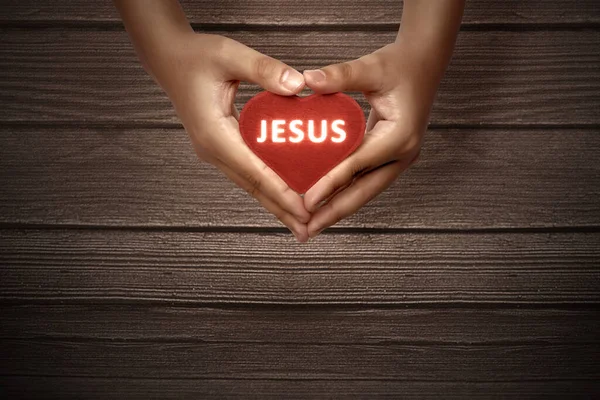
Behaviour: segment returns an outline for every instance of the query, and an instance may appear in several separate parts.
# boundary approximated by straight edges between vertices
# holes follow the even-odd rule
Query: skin
[[[451,57],[460,25],[465,0],[405,0],[401,24],[396,41],[358,59],[300,73],[286,64],[256,51],[232,39],[217,35],[195,34],[177,0],[114,0],[135,49],[145,69],[168,95],[189,136],[199,158],[214,165],[230,179],[254,197],[292,231],[298,241],[303,242],[318,235],[322,230],[353,214],[392,184],[397,177],[417,160],[437,89]],[[302,197],[296,193],[246,146],[239,132],[239,114],[233,103],[240,80],[250,82],[279,95],[296,95],[306,86],[318,93],[331,93],[341,91],[362,91],[371,106],[364,142],[356,151],[322,178]]]
[[[319,70],[304,71],[306,85],[318,93],[329,93],[341,91],[362,91],[371,106],[364,142],[356,151],[317,182],[304,196],[305,208],[313,214],[308,225],[308,234],[312,239],[324,229],[351,215],[391,185],[400,174],[416,161],[419,154],[437,89],[452,55],[464,8],[464,0],[405,0],[401,24],[395,42],[356,60],[328,66]]]

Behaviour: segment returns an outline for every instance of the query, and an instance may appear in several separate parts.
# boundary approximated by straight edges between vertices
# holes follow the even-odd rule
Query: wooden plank
[[[0,222],[7,224],[48,224],[110,226],[156,226],[204,228],[218,226],[245,227],[283,227],[280,223],[244,191],[236,186],[212,166],[198,161],[183,130],[76,129],[72,128],[40,129],[27,127],[0,128]],[[481,228],[600,226],[600,133],[596,130],[462,130],[432,130],[427,134],[420,161],[405,173],[386,191],[353,216],[339,223],[337,227],[474,229]]]
[[[345,354],[352,354],[355,348],[384,350],[390,348],[396,355],[398,345],[410,348],[419,354],[406,363],[420,368],[421,353],[428,362],[432,353],[464,352],[461,365],[477,362],[475,354],[486,348],[502,349],[510,358],[520,348],[529,347],[530,354],[544,354],[544,348],[564,349],[558,373],[566,373],[566,378],[542,377],[542,381],[563,394],[567,385],[575,392],[587,393],[595,387],[592,379],[580,377],[573,378],[568,371],[581,363],[589,363],[587,357],[580,358],[582,348],[588,350],[597,343],[598,313],[594,310],[504,309],[397,309],[333,308],[217,309],[213,308],[112,306],[95,304],[90,306],[36,305],[1,306],[3,321],[0,331],[0,354],[12,368],[32,362],[41,367],[27,374],[53,375],[41,377],[28,375],[27,389],[21,376],[0,377],[1,386],[11,392],[19,390],[34,394],[43,389],[55,395],[69,393],[90,382],[86,390],[78,392],[80,396],[101,382],[111,387],[110,391],[99,391],[128,398],[151,393],[162,398],[175,393],[179,396],[193,389],[200,393],[241,394],[256,386],[254,393],[269,389],[269,393],[328,394],[330,385],[307,385],[318,382],[302,376],[327,354],[308,352],[308,357],[296,359],[293,371],[283,370],[262,369],[264,356],[288,346],[299,351],[313,347],[338,348],[343,345]],[[238,364],[235,374],[244,376],[243,381],[226,379],[215,380],[194,376],[187,379],[164,379],[166,367],[159,367],[162,385],[144,387],[138,378],[81,378],[92,368],[102,376],[115,373],[106,371],[111,362],[90,357],[85,349],[111,344],[102,352],[118,358],[117,374],[132,371],[125,365],[156,363],[145,354],[157,346],[170,355],[168,362],[187,365],[197,373],[197,365],[189,365],[177,349],[191,349],[192,353],[203,352],[206,363]],[[505,394],[518,390],[522,394],[536,389],[527,370],[515,381],[508,383],[497,377],[490,382],[477,382],[481,375],[466,374],[469,367],[459,367],[465,373],[457,383],[440,382],[448,375],[445,363],[433,363],[429,370],[430,395],[445,390],[456,396],[479,390]],[[417,396],[420,383],[388,375],[384,381],[362,380],[354,371],[352,380],[338,382],[345,387],[340,394],[393,393],[403,389]],[[17,346],[50,347],[41,353],[49,358],[41,361],[28,352],[11,358],[16,339]],[[77,377],[61,377],[56,373],[72,373],[70,357],[80,357],[75,347],[85,352],[83,368],[76,372]],[[244,348],[239,359],[228,362],[228,348],[237,344]],[[246,375],[260,369],[269,379],[269,383]],[[330,369],[325,374],[336,374],[319,379],[340,379],[340,366]],[[380,354],[370,368],[380,368]],[[252,348],[263,349],[259,361]],[[342,361],[342,369],[353,368]],[[134,347],[135,353],[123,349]],[[367,379],[383,379],[371,376]]]
[[[316,0],[306,0],[301,2],[290,0],[257,0],[237,1],[183,0],[182,3],[190,21],[199,25],[210,24],[287,25],[305,26],[320,25],[386,25],[399,23],[402,7],[402,0],[372,0],[365,2],[350,0],[331,0],[324,2]],[[491,0],[468,1],[463,21],[466,25],[495,24],[511,25],[518,24],[554,24],[558,25],[588,23],[600,24],[600,8],[596,0],[568,0],[564,1],[552,0],[507,0],[502,2]],[[119,23],[118,15],[110,2],[97,0],[93,1],[85,0],[10,0],[4,1],[0,14],[0,22],[33,22],[54,23],[77,22],[100,23]]]
[[[391,380],[504,381],[600,379],[600,345],[596,343],[577,345],[528,345],[524,344],[506,345],[406,345],[402,344],[368,345],[313,344],[183,343],[138,343],[115,341],[104,342],[54,341],[7,339],[0,341],[0,374],[116,378],[229,379],[233,376],[239,379],[303,379],[346,380],[350,379]]]
[[[290,235],[110,230],[28,230],[1,230],[0,238],[0,300],[14,302],[32,301],[77,303],[107,301],[118,303],[134,302],[179,304],[236,303],[287,304],[377,304],[398,305],[421,304],[598,304],[600,297],[599,263],[600,257],[600,233],[428,234],[347,234],[323,235],[308,245],[298,244]]]
[[[576,31],[486,32],[463,32],[458,40],[456,53],[439,92],[432,116],[432,124],[471,125],[598,125],[600,121],[600,57],[600,32],[589,30]],[[167,98],[141,67],[124,32],[100,31],[44,31],[6,30],[0,33],[0,120],[4,123],[73,123],[85,125],[102,123],[116,125],[139,123],[177,124],[178,120]],[[357,58],[394,40],[394,32],[335,32],[245,31],[226,34],[264,53],[280,59],[301,70]],[[243,84],[238,95],[237,104],[240,109],[250,97],[257,93],[257,86]],[[368,106],[361,94],[353,94],[366,111]]]
[[[2,323],[0,327],[0,340],[15,339],[50,340],[166,342],[240,343],[357,344],[467,345],[564,344],[582,344],[599,342],[600,315],[596,309],[463,309],[441,308],[426,309],[404,308],[313,307],[231,308],[110,305],[106,304],[79,305],[49,304],[0,304]]]
[[[349,399],[361,398],[444,399],[535,398],[553,399],[575,398],[588,398],[600,392],[600,385],[598,381],[581,379],[496,382],[458,382],[369,380],[353,379],[342,381],[319,380],[223,379],[158,379],[55,377],[46,377],[18,376],[0,377],[0,394],[5,393],[7,398],[57,398],[115,399],[116,398],[145,400],[149,398],[172,399],[221,399],[225,397],[272,399],[338,398]]]

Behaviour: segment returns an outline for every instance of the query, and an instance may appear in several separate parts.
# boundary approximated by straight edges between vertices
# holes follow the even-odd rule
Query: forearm
[[[162,60],[171,48],[178,42],[176,38],[193,31],[180,5],[178,0],[112,0],[120,14],[131,41],[145,69],[153,75],[160,72]]]
[[[422,72],[427,74],[429,78],[439,82],[451,58],[460,26],[466,0],[404,0],[402,19],[396,41],[402,41],[404,45],[410,49],[411,56],[418,62],[420,68],[424,68]]]

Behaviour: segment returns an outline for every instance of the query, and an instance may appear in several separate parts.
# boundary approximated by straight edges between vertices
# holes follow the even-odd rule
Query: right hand
[[[214,165],[235,183],[254,197],[292,231],[299,242],[308,241],[307,225],[311,214],[305,209],[302,197],[294,191],[273,171],[247,147],[239,131],[239,114],[233,102],[240,80],[256,84],[271,92],[283,95],[295,95],[304,88],[304,77],[298,71],[277,60],[262,54],[232,39],[223,36],[192,33],[181,34],[166,51],[152,60],[143,60],[145,67],[170,98],[191,140],[199,158]]]

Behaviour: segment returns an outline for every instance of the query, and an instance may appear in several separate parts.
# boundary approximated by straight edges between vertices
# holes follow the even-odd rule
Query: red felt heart
[[[240,131],[244,140],[250,149],[287,183],[289,187],[299,193],[304,193],[329,171],[352,153],[363,140],[365,128],[365,117],[359,104],[347,94],[339,93],[322,95],[314,94],[306,97],[292,96],[281,96],[266,91],[260,93],[247,102],[240,114]]]

